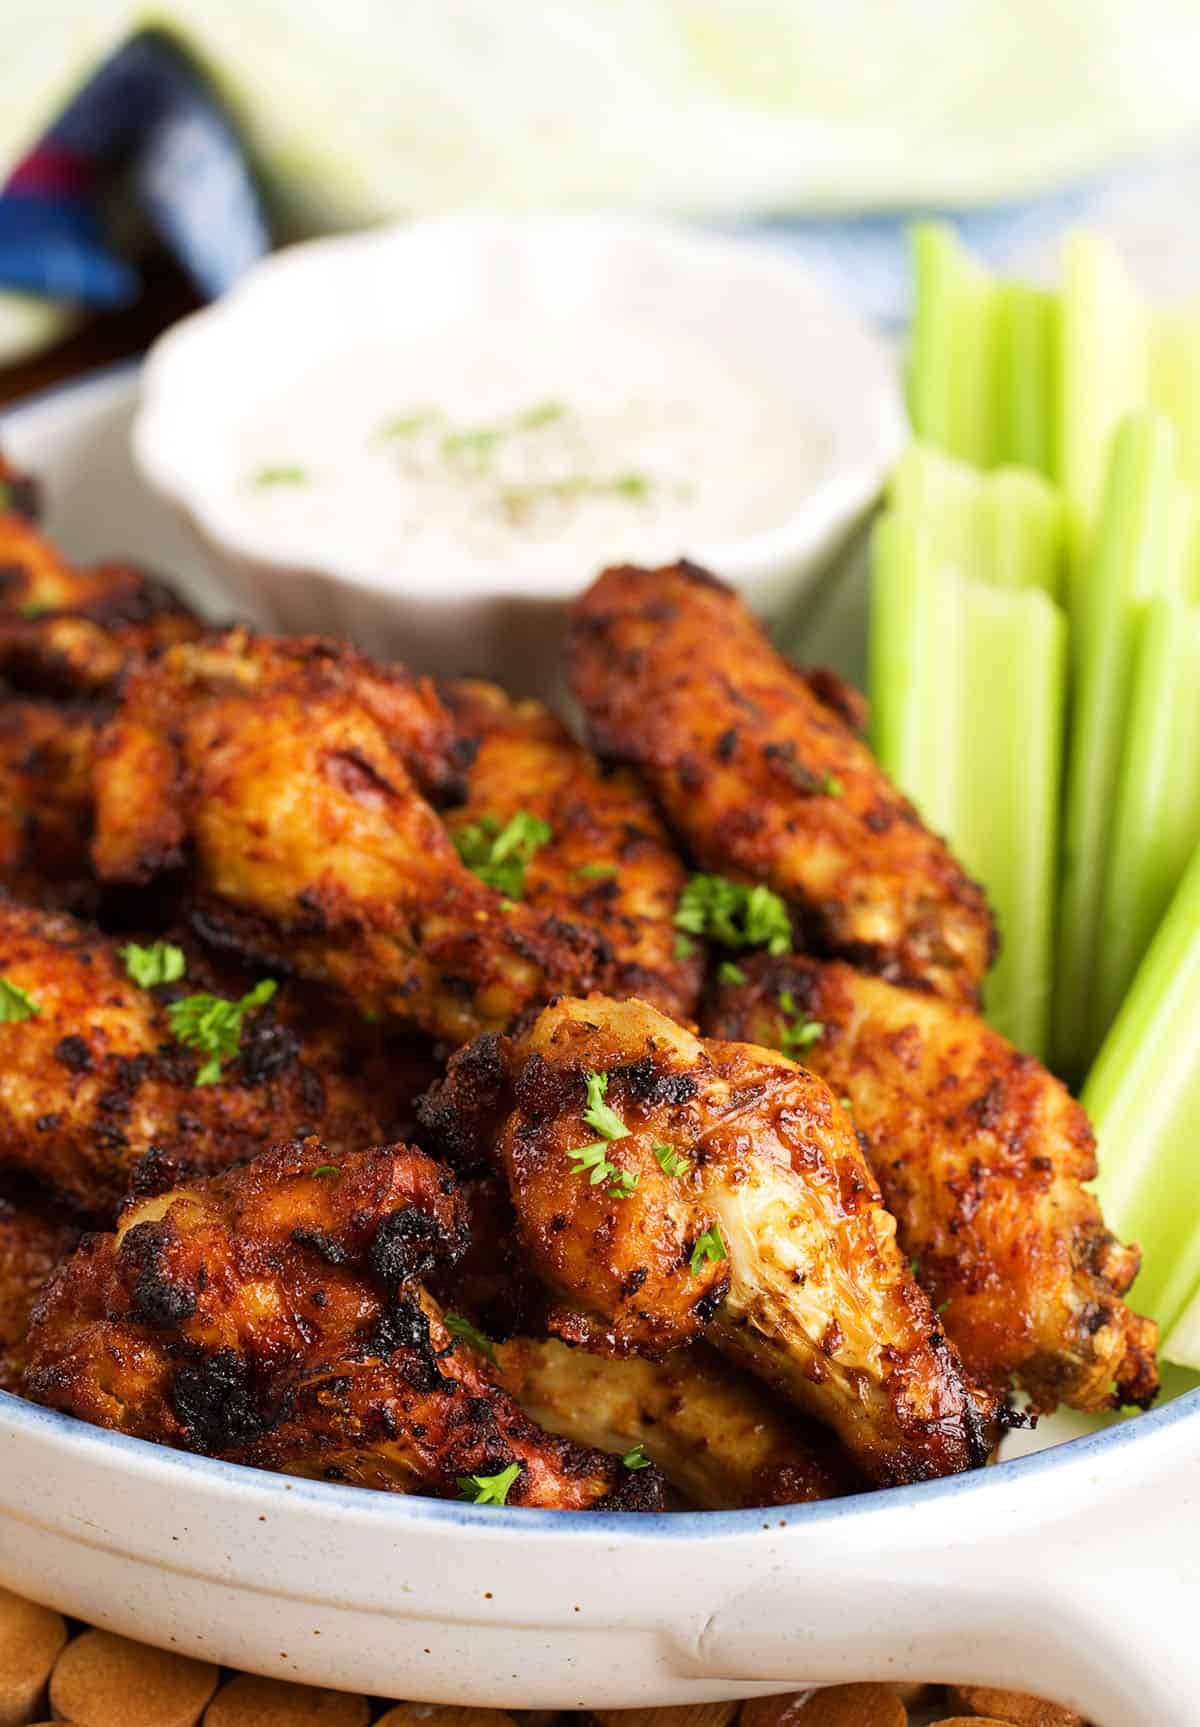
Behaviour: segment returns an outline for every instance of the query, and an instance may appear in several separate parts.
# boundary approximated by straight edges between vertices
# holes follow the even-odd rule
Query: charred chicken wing
[[[78,1230],[28,1206],[0,1199],[0,1391],[19,1393],[22,1388],[30,1316],[52,1271],[69,1255],[78,1238]]]
[[[425,1130],[446,1154],[468,1164],[489,1148],[506,1175],[526,1253],[553,1295],[548,1330],[599,1351],[660,1357],[700,1336],[835,1430],[854,1464],[877,1485],[973,1468],[988,1456],[994,1402],[972,1390],[903,1254],[851,1126],[829,1088],[777,1052],[737,1043],[704,1043],[646,1004],[595,998],[557,1001],[518,1038],[489,1038],[458,1054],[421,1113]]]
[[[1138,1251],[1121,1245],[1105,1227],[1096,1199],[1081,1185],[1096,1175],[1095,1140],[1083,1109],[1035,1058],[1019,1054],[974,1012],[857,972],[847,966],[787,957],[746,961],[745,982],[724,984],[705,1024],[713,1036],[744,1038],[776,1047],[804,1046],[801,1060],[849,1102],[906,1253],[914,1257],[923,1283],[972,1375],[1001,1392],[1014,1377],[1039,1411],[1050,1411],[1061,1401],[1082,1409],[1149,1402],[1156,1388],[1155,1327],[1122,1302],[1138,1268]]]
[[[569,648],[572,683],[587,715],[593,745],[602,757],[634,765],[644,774],[671,824],[702,869],[767,886],[788,903],[807,940],[890,977],[919,983],[953,999],[973,999],[992,953],[992,925],[982,894],[887,779],[849,722],[846,701],[828,679],[809,680],[774,650],[739,596],[692,565],[653,570],[626,567],[607,570],[573,606]]]
[[[95,895],[89,856],[92,822],[91,770],[98,719],[95,707],[0,697],[0,885],[16,896],[35,903],[72,909],[87,907]]]
[[[370,1143],[403,1117],[431,1074],[426,1057],[399,1044],[371,1062],[372,1085],[361,1084],[361,1039],[328,1023],[309,1033],[289,1005],[287,992],[252,1009],[216,1008],[208,1042],[198,1041],[198,1022],[218,998],[186,976],[153,988],[140,987],[130,976],[122,948],[66,915],[45,913],[0,899],[0,1167],[32,1176],[88,1214],[106,1218],[126,1194],[135,1168],[152,1149],[201,1170],[218,1169],[263,1150],[283,1133],[317,1130],[339,1148]],[[205,1076],[223,1026],[231,1036],[227,1060]]]
[[[534,839],[527,862],[509,852],[494,865],[501,888],[506,864],[531,910],[594,930],[603,944],[602,984],[605,992],[620,998],[635,994],[677,1018],[690,1018],[696,1011],[700,979],[700,957],[678,953],[674,916],[687,875],[645,790],[629,770],[602,772],[594,757],[575,743],[552,712],[537,700],[514,701],[494,685],[460,681],[441,690],[459,735],[466,785],[465,803],[445,813],[448,828],[463,853],[507,832],[520,823]]]
[[[341,989],[363,1012],[398,1019],[458,1043],[562,989],[585,986],[605,961],[600,936],[490,886],[462,862],[429,796],[448,796],[458,780],[450,722],[427,683],[374,665],[349,647],[315,640],[255,640],[233,631],[211,643],[178,647],[129,678],[121,708],[100,741],[96,773],[96,870],[103,880],[136,882],[188,863],[197,904],[197,926],[209,941]]]
[[[130,1202],[114,1234],[90,1236],[52,1280],[34,1317],[25,1387],[34,1398],[104,1427],[257,1466],[392,1490],[559,1508],[654,1508],[661,1500],[660,1478],[541,1431],[502,1388],[476,1350],[452,1337],[419,1279],[461,1252],[465,1231],[452,1177],[418,1151],[398,1145],[338,1156],[314,1139],[278,1147],[240,1170]]]

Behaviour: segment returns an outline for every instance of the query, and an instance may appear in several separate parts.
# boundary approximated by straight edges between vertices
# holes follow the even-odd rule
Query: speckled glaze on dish
[[[864,1678],[947,1680],[1034,1689],[1077,1707],[1098,1727],[1194,1727],[1200,1716],[1200,1390],[1142,1417],[970,1476],[845,1500],[765,1511],[636,1516],[466,1506],[286,1479],[173,1452],[91,1428],[0,1393],[0,1583],[103,1626],[181,1651],[281,1677],[411,1699],[517,1707],[665,1705]],[[168,512],[137,484],[126,451],[135,380],[126,372],[49,396],[9,417],[3,432],[12,456],[46,476],[52,530],[72,553],[128,553],[177,574],[197,601],[223,609]]]

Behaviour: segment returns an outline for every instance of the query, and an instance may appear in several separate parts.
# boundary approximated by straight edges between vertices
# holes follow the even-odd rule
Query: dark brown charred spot
[[[723,763],[727,763],[732,760],[738,750],[739,734],[736,728],[730,727],[723,731],[717,739],[714,752],[718,760]]]
[[[278,1022],[270,1009],[265,1013],[254,1015],[246,1025],[242,1035],[239,1052],[243,1084],[252,1087],[262,1085],[294,1065],[299,1057],[299,1041],[292,1031]]]
[[[325,752],[322,761],[322,770],[326,778],[340,790],[367,806],[378,809],[389,808],[399,795],[396,787],[357,749],[345,749]]]
[[[54,1055],[57,1061],[71,1072],[80,1073],[89,1071],[92,1066],[92,1056],[89,1046],[83,1038],[75,1033],[62,1038],[55,1047]]]
[[[636,1061],[613,1071],[610,1077],[620,1082],[632,1102],[646,1107],[679,1106],[693,1099],[697,1092],[697,1083],[692,1073],[663,1067],[652,1053],[647,1053]]]
[[[410,1281],[427,1275],[446,1257],[441,1230],[435,1220],[411,1205],[382,1218],[376,1230],[368,1255],[368,1262],[373,1274],[390,1294]]]
[[[268,1423],[257,1405],[247,1364],[233,1349],[223,1349],[201,1364],[180,1366],[175,1373],[172,1396],[175,1412],[186,1431],[188,1441],[194,1449],[215,1454],[249,1443],[265,1432]]]

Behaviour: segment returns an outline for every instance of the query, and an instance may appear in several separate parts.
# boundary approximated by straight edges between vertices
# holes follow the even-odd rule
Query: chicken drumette
[[[723,983],[705,1021],[711,1035],[804,1050],[801,1059],[848,1103],[900,1235],[968,1368],[976,1378],[1002,1393],[1013,1378],[1028,1392],[1035,1410],[1051,1411],[1061,1400],[1081,1409],[1148,1402],[1156,1392],[1155,1326],[1122,1303],[1140,1261],[1137,1249],[1123,1247],[1106,1228],[1096,1198],[1081,1185],[1096,1175],[1095,1139],[1083,1109],[1035,1058],[1020,1054],[971,1010],[861,974],[842,963],[759,956],[742,962],[744,981]]]
[[[919,983],[953,999],[973,999],[992,955],[993,929],[982,893],[888,780],[853,727],[854,703],[829,676],[806,677],[773,649],[745,604],[729,589],[692,565],[660,569],[617,568],[606,571],[572,607],[569,653],[573,687],[586,712],[593,745],[602,757],[634,765],[643,772],[670,823],[701,868],[747,882],[764,883],[787,903],[808,940],[890,977]]]
[[[130,1202],[114,1234],[90,1236],[52,1279],[34,1316],[25,1389],[36,1399],[94,1423],[154,1441],[265,1468],[395,1491],[489,1499],[554,1508],[653,1509],[662,1501],[660,1477],[541,1431],[503,1389],[477,1351],[453,1338],[420,1280],[463,1250],[464,1220],[452,1177],[421,1153],[399,1145],[338,1156],[313,1139],[277,1147],[245,1168]]]
[[[548,1330],[599,1351],[660,1357],[700,1336],[835,1430],[855,1465],[876,1484],[925,1478],[982,1464],[991,1446],[995,1400],[973,1390],[909,1266],[849,1122],[828,1087],[776,1052],[743,1044],[702,1042],[646,1004],[594,998],[554,1002],[522,1036],[485,1038],[458,1054],[422,1109],[422,1127],[450,1160],[467,1169],[489,1155],[505,1171],[525,1252],[552,1294]]]

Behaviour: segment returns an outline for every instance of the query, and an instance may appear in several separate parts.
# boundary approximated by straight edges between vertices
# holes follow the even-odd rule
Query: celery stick
[[[1143,300],[1112,242],[1094,231],[1078,230],[1066,237],[1061,258],[1061,305],[1058,350],[1058,398],[1056,475],[1075,514],[1081,535],[1085,537],[1098,513],[1104,488],[1109,441],[1121,415],[1147,403],[1150,384],[1149,317]]]
[[[1061,494],[1037,475],[1015,468],[994,469],[979,492],[980,540],[982,559],[975,572],[991,586],[1010,589],[1037,587],[1054,600],[1059,597],[1064,581],[1067,534],[1067,514]]]
[[[998,439],[998,460],[1049,475],[1053,470],[1056,436],[1056,393],[1058,362],[1059,308],[1054,294],[1020,282],[1005,282],[998,288],[998,360],[1000,429]]]
[[[984,883],[1001,933],[1000,954],[985,987],[985,1009],[990,1022],[1021,1049],[1040,1056],[1045,1053],[1052,995],[1053,930],[1066,661],[1066,625],[1060,610],[1039,590],[997,590],[974,582],[963,583],[964,654],[961,703],[954,745],[959,761],[956,806],[948,835],[967,868]]]
[[[1141,622],[1114,816],[1102,914],[1096,945],[1097,956],[1091,1037],[1098,1044],[1112,1021],[1200,837],[1200,609],[1174,597],[1158,596],[1148,603]]]
[[[1200,490],[1200,304],[1163,309],[1156,314],[1151,339],[1151,394],[1154,404],[1170,415],[1177,428],[1180,440],[1180,466],[1185,482],[1193,489]]]
[[[1109,853],[1125,723],[1141,607],[1167,580],[1172,506],[1178,498],[1175,433],[1167,419],[1146,412],[1123,420],[1115,438],[1094,545],[1074,592],[1072,653],[1074,682],[1067,772],[1054,1038],[1057,1066],[1070,1075],[1081,1071],[1095,1049],[1090,1037],[1091,997],[1095,982],[1096,937],[1103,904],[1105,865]]]
[[[997,283],[961,246],[952,230],[940,224],[920,223],[913,228],[912,241],[916,289],[909,364],[909,401],[911,418],[919,436],[982,467],[992,464],[999,455],[998,375],[1000,327]]]
[[[957,754],[947,743],[954,737],[962,666],[960,609],[956,587],[945,579],[944,566],[927,535],[912,517],[888,511],[877,520],[872,534],[869,648],[869,685],[872,696],[872,744],[878,759],[937,831],[946,833],[953,817]]]
[[[1087,1079],[1081,1098],[1096,1127],[1101,1151],[1097,1190],[1109,1224],[1120,1237],[1140,1242],[1145,1257],[1136,1288],[1137,1305],[1169,1329],[1180,1318],[1200,1280],[1200,1209],[1197,1205],[1197,1123],[1200,1119],[1200,1045],[1196,1029],[1200,1021],[1200,854],[1195,853]]]

